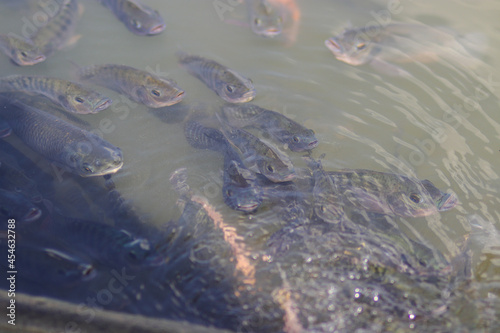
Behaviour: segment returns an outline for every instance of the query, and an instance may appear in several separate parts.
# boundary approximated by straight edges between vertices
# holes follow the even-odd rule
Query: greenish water
[[[82,36],[77,44],[56,54],[45,62],[32,67],[16,67],[4,56],[0,57],[0,75],[19,74],[49,75],[71,79],[74,64],[119,63],[166,74],[187,92],[184,101],[161,120],[143,106],[133,105],[124,111],[116,106],[99,114],[80,117],[103,133],[104,138],[123,150],[125,165],[114,177],[117,187],[151,223],[159,225],[180,215],[176,203],[178,197],[169,184],[169,174],[181,167],[187,167],[190,186],[208,198],[257,251],[272,228],[260,221],[270,212],[264,210],[253,216],[244,216],[225,207],[220,192],[221,156],[190,147],[184,138],[182,112],[206,111],[213,114],[224,102],[195,78],[178,66],[175,53],[180,50],[214,59],[252,79],[257,90],[256,104],[282,113],[314,130],[320,141],[312,156],[326,155],[323,164],[326,170],[341,168],[359,168],[401,173],[431,180],[438,188],[456,193],[461,203],[455,209],[425,218],[399,219],[402,228],[413,237],[428,241],[450,258],[459,253],[458,245],[471,231],[470,223],[492,224],[490,235],[472,243],[474,278],[485,285],[499,281],[500,257],[500,239],[493,231],[500,232],[500,169],[498,165],[500,154],[500,23],[498,16],[500,5],[498,1],[448,0],[400,1],[399,13],[384,17],[387,22],[420,22],[431,25],[448,27],[462,34],[481,33],[487,38],[487,49],[476,58],[480,66],[472,73],[468,68],[445,59],[432,64],[412,63],[401,65],[412,74],[411,78],[392,77],[379,73],[369,66],[354,67],[337,60],[324,45],[324,41],[348,25],[363,27],[387,11],[387,1],[297,1],[302,16],[296,43],[288,46],[282,39],[267,39],[254,35],[246,24],[246,7],[233,1],[194,0],[144,1],[161,12],[167,23],[166,31],[156,37],[134,36],[104,8],[95,1],[82,1],[85,11],[77,29]],[[33,14],[27,6],[8,5],[3,0],[0,15],[0,32],[21,31]],[[127,105],[125,99],[111,91],[105,91],[119,105]],[[225,3],[230,9],[223,13],[217,11],[215,3]],[[300,154],[290,153],[292,160],[299,165],[304,165]]]

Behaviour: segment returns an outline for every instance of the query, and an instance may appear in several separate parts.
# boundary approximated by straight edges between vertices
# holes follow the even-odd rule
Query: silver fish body
[[[236,103],[243,103],[251,101],[255,97],[256,93],[252,81],[236,72],[212,60],[193,55],[178,54],[180,63],[191,75],[195,76],[227,102]]]
[[[45,96],[63,107],[66,111],[79,114],[96,113],[105,109],[111,105],[112,101],[108,98],[97,92],[89,89],[77,83],[61,79],[41,76],[33,76],[12,75],[0,78],[0,92],[20,92],[40,94]]]
[[[8,121],[14,132],[25,144],[58,166],[74,174],[84,177],[105,175],[117,172],[123,166],[123,159],[121,150],[93,133],[83,130],[48,113],[31,107],[27,105],[15,105],[10,102],[1,102],[0,107],[0,117]]]
[[[159,12],[143,4],[136,0],[99,0],[100,3],[110,9],[118,19],[124,23],[128,30],[137,35],[156,35],[164,31],[166,26],[164,20]]]
[[[78,74],[79,79],[101,85],[118,92],[124,94],[133,100],[152,108],[156,108],[170,106],[180,102],[184,97],[184,91],[178,87],[176,83],[172,80],[155,75],[148,72],[124,65],[108,64],[90,66],[79,69]]]

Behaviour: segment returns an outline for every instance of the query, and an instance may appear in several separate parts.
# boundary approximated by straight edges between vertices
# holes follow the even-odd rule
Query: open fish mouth
[[[3,138],[8,136],[12,133],[12,129],[11,128],[7,128],[5,129],[1,129],[0,132],[0,138]]]
[[[29,60],[30,61],[23,61],[22,60],[21,65],[27,66],[25,65],[33,65],[37,64],[46,60],[46,56],[44,55],[38,55],[38,56],[34,58]]]
[[[42,214],[41,210],[37,208],[31,208],[29,212],[24,216],[23,215],[22,221],[26,223],[30,223],[38,219]]]
[[[108,98],[103,98],[98,102],[94,108],[94,112],[98,112],[103,110],[107,108],[112,104],[112,100]]]
[[[160,33],[165,30],[166,26],[165,24],[159,24],[153,27],[149,30],[148,35],[155,35]]]
[[[343,50],[339,43],[333,38],[328,38],[330,39],[325,40],[325,45],[335,56],[339,55],[343,53]]]
[[[256,91],[253,89],[243,94],[241,97],[233,99],[234,100],[229,100],[229,102],[234,103],[245,103],[251,101],[256,95]]]
[[[441,197],[437,203],[437,207],[439,211],[446,211],[451,209],[455,207],[458,203],[458,197],[453,193],[447,193]]]
[[[238,205],[238,209],[242,211],[250,213],[255,211],[259,206],[259,203],[255,202],[254,203],[240,204]]]
[[[280,28],[276,27],[270,27],[260,32],[260,35],[262,35],[266,37],[275,37],[281,34],[282,32],[282,30]]]
[[[307,145],[307,149],[309,150],[315,148],[318,144],[319,143],[318,140],[315,140],[311,142]]]

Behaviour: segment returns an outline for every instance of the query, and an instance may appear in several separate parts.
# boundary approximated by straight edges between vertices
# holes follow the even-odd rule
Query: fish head
[[[145,85],[138,86],[136,92],[139,101],[145,105],[152,108],[156,108],[174,105],[182,101],[185,95],[185,92],[177,86],[175,82],[165,79],[159,79],[149,78]]]
[[[295,152],[299,152],[313,149],[318,145],[318,141],[313,130],[308,130],[295,133],[283,133],[283,137],[284,137],[289,149]]]
[[[449,210],[455,207],[458,203],[458,197],[453,193],[447,193],[443,192],[436,187],[435,187],[433,183],[428,180],[422,180],[422,184],[430,194],[436,206],[439,211],[444,211]]]
[[[221,98],[228,102],[233,103],[243,103],[251,101],[255,97],[256,93],[255,89],[251,80],[246,78],[235,72],[227,68],[221,75],[220,81],[217,85],[217,92]]]
[[[160,33],[166,29],[166,25],[162,17],[159,12],[147,6],[137,4],[132,1],[127,1],[124,9],[127,18],[123,21],[129,30],[138,35],[155,35]]]
[[[126,251],[125,252],[126,259],[129,263],[138,264],[143,263],[152,252],[152,247],[149,241],[143,238],[139,238],[132,241],[124,245]]]
[[[257,162],[257,165],[259,170],[265,177],[274,182],[284,182],[293,180],[296,176],[293,166],[287,164],[278,159],[261,157]]]
[[[94,266],[86,262],[82,259],[52,248],[43,248],[43,254],[47,263],[47,267],[53,267],[48,274],[53,282],[58,283],[68,283],[80,280],[89,280],[95,277],[97,273]]]
[[[255,212],[262,203],[262,199],[258,191],[253,187],[244,187],[238,186],[234,184],[224,184],[222,189],[224,202],[232,209],[244,212],[249,213]]]
[[[73,142],[67,145],[64,153],[60,160],[65,162],[61,165],[73,173],[83,177],[100,176],[115,173],[123,166],[123,157],[120,149],[101,139],[96,135],[90,133],[87,137],[88,141],[77,142]]]
[[[64,94],[58,96],[57,99],[62,106],[68,111],[73,113],[82,114],[97,113],[107,108],[111,105],[112,101],[110,98],[104,96],[96,91],[90,90],[78,84],[72,83],[68,83],[67,88]]]
[[[42,215],[42,211],[35,205],[25,196],[21,193],[9,191],[0,188],[0,215],[1,215],[7,218],[13,218],[21,222],[26,223],[30,223],[35,221]]]
[[[335,200],[328,200],[326,196],[317,200],[315,199],[314,207],[314,211],[317,216],[322,220],[329,223],[337,223],[341,221],[344,214],[343,206],[338,204]]]
[[[374,43],[369,39],[368,35],[361,30],[346,30],[340,35],[330,38],[325,41],[325,45],[334,55],[337,59],[351,65],[356,66],[365,64],[371,61],[373,57]]]
[[[282,33],[283,29],[283,20],[278,10],[266,1],[260,1],[256,9],[251,13],[250,18],[251,29],[255,34],[266,37],[274,37]]]
[[[39,48],[34,45],[30,40],[18,37],[4,35],[0,35],[0,48],[5,54],[9,56],[12,61],[16,64],[22,66],[34,65],[38,63],[43,62],[46,58]]]

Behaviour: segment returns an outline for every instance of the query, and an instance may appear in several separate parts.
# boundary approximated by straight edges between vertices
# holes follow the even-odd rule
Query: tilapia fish
[[[27,223],[33,222],[39,218],[42,214],[41,210],[22,194],[17,192],[6,190],[0,187],[0,216],[7,218],[11,218],[15,219],[20,222]]]
[[[152,108],[158,108],[173,105],[180,102],[184,97],[184,91],[179,88],[174,81],[149,73],[149,72],[122,65],[107,64],[96,65],[85,67],[80,69],[77,74],[80,80],[86,81],[101,85],[114,90],[127,96],[137,102]]]
[[[475,58],[464,48],[463,44],[477,45],[477,48],[484,48],[481,44],[482,37],[475,34],[471,34],[464,37],[463,43],[459,42],[459,38],[449,31],[417,23],[392,23],[385,26],[380,26],[355,29],[347,29],[338,35],[325,40],[325,45],[334,55],[337,59],[351,65],[357,66],[367,64],[371,65],[383,73],[391,75],[399,75],[405,72],[394,63],[422,62],[424,63],[435,62],[441,58],[463,64],[470,64]]]
[[[14,132],[24,143],[32,149],[51,161],[56,165],[77,175],[84,177],[105,175],[117,172],[123,166],[123,159],[121,150],[93,133],[83,130],[48,113],[31,107],[27,105],[14,105],[15,102],[0,101],[0,117],[8,121]]]
[[[3,34],[0,37],[0,50],[12,60],[16,64],[22,66],[34,65],[43,61],[47,58],[42,52],[31,40],[16,36],[12,36]]]
[[[96,113],[105,109],[111,105],[112,101],[108,98],[95,91],[86,88],[80,84],[65,80],[50,77],[34,76],[12,75],[0,78],[0,92],[19,92],[40,94],[46,96],[54,102],[62,106],[66,111],[81,114]]]
[[[344,170],[328,172],[329,177],[337,191],[342,194],[344,202],[369,211],[388,215],[408,217],[419,217],[431,215],[443,210],[449,210],[457,204],[457,198],[452,194],[446,194],[438,190],[431,182],[427,180],[423,182],[418,179],[396,174],[360,169],[347,169]],[[430,194],[428,189],[432,189]]]
[[[223,99],[228,102],[235,103],[243,103],[251,101],[255,97],[256,93],[255,89],[251,80],[228,68],[212,60],[197,56],[178,53],[180,64],[192,75],[196,77],[203,82]]]
[[[136,0],[97,0],[103,5],[110,9],[118,19],[124,23],[128,30],[137,35],[155,35],[164,31],[166,26],[164,21],[159,12],[143,4]]]
[[[40,193],[37,188],[35,181],[27,177],[22,170],[11,163],[3,159],[3,151],[0,154],[0,188],[10,191],[20,193],[31,201],[36,202],[42,202],[42,197]]]
[[[74,37],[74,33],[78,19],[81,15],[82,10],[76,0],[58,0],[59,9],[52,19],[51,19],[29,38],[45,57],[48,57],[65,46],[73,43],[78,37]]]
[[[282,33],[283,28],[282,23],[282,16],[279,10],[270,4],[268,0],[246,0],[251,28],[254,33],[261,36],[269,37],[273,37],[278,35]]]
[[[313,130],[307,128],[277,112],[265,109],[253,104],[247,104],[238,105],[234,104],[226,104],[222,109],[223,118],[232,126],[237,127],[252,127],[261,129],[272,136],[281,143],[286,144],[290,150],[297,152],[314,149],[318,144],[318,141]]]
[[[296,175],[292,163],[287,157],[282,154],[278,154],[271,146],[265,143],[252,134],[242,129],[232,127],[226,124],[222,124],[221,130],[228,142],[242,155],[245,164],[251,171],[259,172],[273,182],[283,182],[292,180]]]

